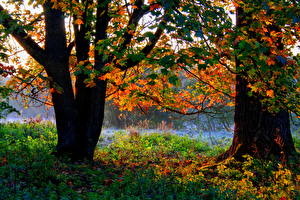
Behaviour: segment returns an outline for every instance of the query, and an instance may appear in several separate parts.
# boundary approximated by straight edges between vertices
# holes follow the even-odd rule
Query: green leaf
[[[173,75],[168,78],[169,83],[174,84],[172,85],[178,86],[180,82],[179,83],[179,78],[175,75]]]
[[[137,54],[129,54],[128,57],[130,59],[134,62],[142,60],[145,58],[145,55],[141,53]]]
[[[198,70],[205,69],[206,69],[207,65],[205,64],[198,64]]]
[[[153,80],[157,79],[158,75],[156,74],[151,74],[147,76],[149,78]]]
[[[163,68],[162,70],[161,68],[161,73],[164,75],[168,75],[169,73],[169,71],[167,69]]]
[[[151,80],[153,81],[151,81],[146,84],[151,85],[152,85],[152,86],[156,84],[155,81]]]
[[[145,34],[144,32],[144,37],[148,37],[149,39],[153,39],[154,38],[154,34],[151,32],[146,32]]]

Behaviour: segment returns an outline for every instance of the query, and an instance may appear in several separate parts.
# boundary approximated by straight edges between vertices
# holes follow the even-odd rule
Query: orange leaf
[[[54,88],[50,88],[50,93],[55,93],[56,90]]]
[[[120,15],[125,15],[126,14],[126,10],[124,9],[121,10],[117,13]]]
[[[232,107],[236,104],[234,102],[230,102],[226,104],[228,105],[226,106]]]
[[[80,25],[85,23],[80,19],[76,19],[74,23]]]
[[[272,90],[267,90],[266,93],[267,96],[270,97],[274,97],[274,91]]]
[[[267,65],[275,65],[275,61],[271,58],[268,58],[266,62],[267,62]]]

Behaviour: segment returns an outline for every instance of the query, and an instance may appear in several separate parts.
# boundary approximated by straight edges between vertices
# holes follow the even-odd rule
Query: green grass
[[[113,137],[113,143],[108,146],[97,149],[94,163],[80,163],[62,162],[56,159],[51,153],[55,148],[57,138],[54,125],[45,123],[39,124],[35,123],[23,124],[10,124],[0,125],[0,199],[68,199],[72,200],[81,199],[134,199],[138,200],[147,199],[248,199],[299,199],[299,183],[300,179],[298,162],[292,163],[293,168],[286,168],[275,162],[259,161],[247,156],[247,161],[241,163],[234,160],[230,160],[219,164],[214,163],[213,157],[226,150],[228,146],[224,145],[211,147],[200,138],[196,139],[169,134],[152,133],[141,135],[130,135],[118,131]],[[299,147],[299,139],[294,143]]]

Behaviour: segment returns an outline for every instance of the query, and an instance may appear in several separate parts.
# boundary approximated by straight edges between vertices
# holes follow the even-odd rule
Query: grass
[[[242,163],[231,159],[219,164],[214,163],[214,156],[228,149],[226,145],[211,147],[200,138],[196,139],[169,134],[162,134],[154,133],[141,135],[118,132],[113,136],[111,145],[96,149],[95,163],[80,163],[62,162],[56,159],[51,153],[55,147],[56,141],[55,127],[48,123],[38,123],[20,124],[14,123],[10,124],[0,125],[0,199],[66,199],[74,200],[81,199],[134,199],[138,200],[147,199],[246,199],[300,199],[299,187],[300,177],[299,161],[292,162],[287,167],[275,162],[257,160],[245,155],[246,161]],[[295,144],[300,147],[299,139],[295,139]]]

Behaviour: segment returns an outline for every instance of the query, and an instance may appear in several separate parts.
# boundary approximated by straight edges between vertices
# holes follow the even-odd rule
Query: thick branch
[[[18,25],[16,27],[16,24],[18,24],[17,20],[14,20],[2,6],[1,4],[0,7],[0,11],[1,15],[5,15],[0,22],[0,24],[4,26],[7,30],[12,30],[10,33],[19,44],[24,48],[27,53],[31,56],[39,63],[44,66],[45,65],[46,57],[45,51],[28,35],[22,27]]]
[[[81,17],[83,24],[81,25],[80,26],[75,23],[74,24],[75,40],[76,46],[76,55],[78,60],[76,61],[83,61],[88,59],[88,54],[90,47],[90,39],[86,37],[88,32],[91,31],[92,27],[92,25],[90,21],[88,19],[88,15],[94,11],[88,7],[92,4],[92,1],[90,0],[84,0],[86,1],[81,2],[85,4],[85,7],[83,15]],[[78,18],[77,17],[76,15],[73,15],[73,19],[74,21]]]
[[[71,55],[71,52],[73,48],[75,45],[75,41],[73,41],[70,43],[69,44],[67,47],[67,51],[68,57]]]
[[[62,62],[65,64],[68,62],[67,47],[66,31],[65,27],[64,14],[61,10],[53,8],[53,3],[49,0],[47,0],[43,5],[43,7],[45,15],[45,28],[46,32],[45,37],[45,50],[47,54],[48,58],[48,62]],[[46,64],[49,65],[49,63]]]
[[[111,19],[111,18],[108,13],[109,9],[108,6],[108,2],[104,5],[98,5],[96,15],[96,30],[95,45],[99,41],[107,38],[107,30],[109,22]],[[95,48],[95,69],[100,71],[101,69],[104,65],[104,63],[102,59],[102,55],[99,54],[99,50],[96,50]]]
[[[139,21],[149,10],[150,9],[144,9],[142,8],[144,4],[143,1],[144,0],[137,0],[135,4],[136,7],[133,12],[131,16],[130,17],[126,30],[125,34],[123,35],[124,41],[120,47],[120,51],[121,51],[125,50],[128,44],[130,44],[131,41],[133,37],[133,33],[131,32],[135,32],[137,26]]]
[[[146,57],[153,49],[156,45],[159,39],[163,33],[164,32],[164,28],[162,28],[166,25],[166,21],[164,20],[162,20],[158,26],[158,27],[154,35],[150,40],[146,46],[141,50],[141,54],[142,54]],[[140,63],[143,60],[137,60],[127,59],[126,66],[116,65],[116,67],[122,70],[125,70],[133,67]]]

